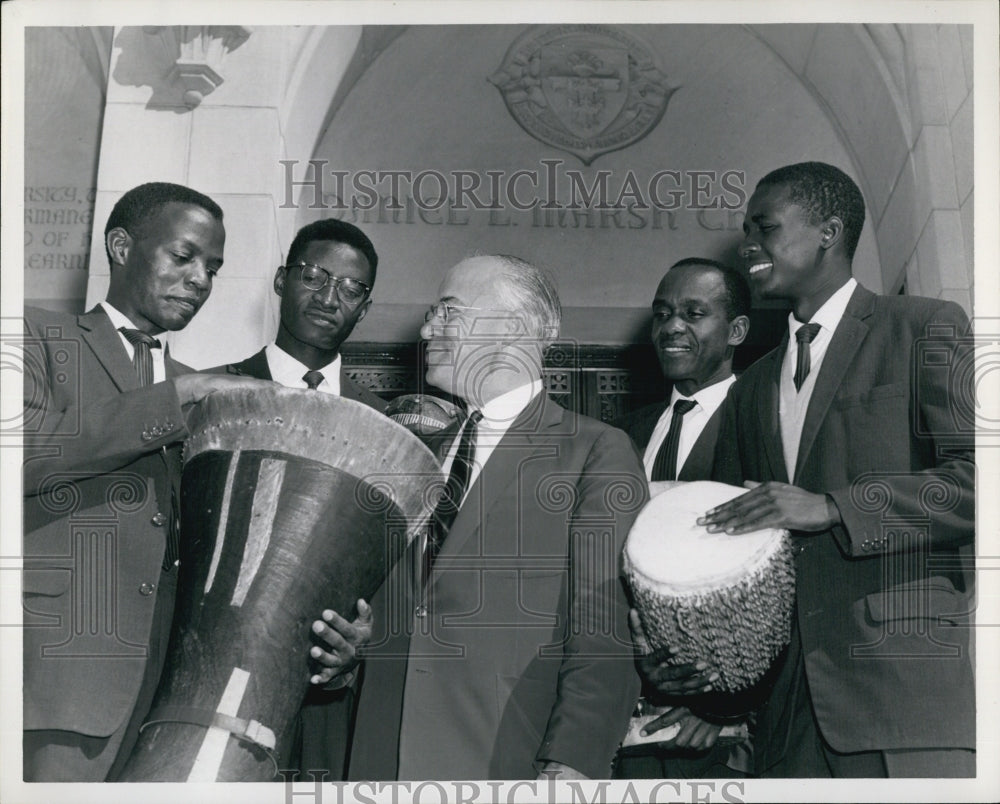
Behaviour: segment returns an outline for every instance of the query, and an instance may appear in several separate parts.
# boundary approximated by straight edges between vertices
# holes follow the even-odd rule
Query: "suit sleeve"
[[[608,778],[615,753],[625,731],[639,692],[639,680],[634,667],[632,644],[627,629],[627,603],[620,574],[620,556],[624,541],[642,505],[648,500],[648,490],[640,462],[628,437],[619,430],[605,428],[595,441],[577,483],[577,499],[569,525],[570,551],[570,609],[559,676],[557,696],[536,761],[562,762],[592,778]]]
[[[83,376],[84,364],[79,355],[84,347],[69,340],[49,341],[26,317],[24,351],[24,495],[44,493],[47,479],[54,473],[75,473],[80,479],[107,473],[126,466],[141,456],[182,439],[188,434],[175,386],[169,381],[123,393],[113,392],[88,398],[88,378]],[[70,348],[60,348],[59,343],[68,344]]]
[[[883,534],[885,520],[929,522],[928,542],[933,548],[954,547],[973,542],[975,521],[975,434],[971,418],[975,408],[974,351],[967,317],[959,306],[949,302],[936,306],[921,324],[908,358],[911,362],[910,413],[910,456],[918,471],[872,472],[854,478],[851,486],[829,492],[839,510],[843,522],[832,530],[840,549],[849,557],[862,557],[913,549],[917,542],[891,539]]]

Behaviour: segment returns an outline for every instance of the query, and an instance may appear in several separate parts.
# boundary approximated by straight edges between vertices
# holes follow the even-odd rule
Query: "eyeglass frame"
[[[442,301],[438,301],[430,305],[424,316],[424,322],[429,323],[435,320],[440,319],[442,325],[447,325],[451,317],[451,310],[462,311],[483,311],[509,313],[511,311],[494,308],[485,308],[453,304]],[[441,313],[442,309],[444,312],[443,316]]]
[[[342,303],[352,307],[362,304],[371,294],[372,287],[366,283],[352,277],[336,277],[326,268],[318,264],[301,262],[290,265],[279,266],[287,272],[294,267],[300,269],[298,281],[308,290],[314,293],[321,291],[333,282],[337,297]],[[341,296],[340,289],[343,282],[349,280],[365,288],[365,293],[359,300],[355,301],[346,300]],[[314,268],[322,272],[326,277],[322,285],[315,288],[310,287],[302,278],[302,271],[306,268]]]

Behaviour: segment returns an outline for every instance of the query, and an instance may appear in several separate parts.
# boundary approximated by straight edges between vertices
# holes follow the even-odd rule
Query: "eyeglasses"
[[[309,290],[315,292],[321,290],[331,283],[335,288],[339,299],[342,303],[352,306],[359,304],[372,291],[370,286],[354,278],[333,276],[325,269],[317,264],[301,263],[296,265],[284,266],[287,271],[295,267],[300,269],[298,278],[302,285]]]
[[[424,319],[425,323],[436,319],[440,319],[442,324],[447,324],[454,313],[460,311],[488,311],[493,308],[484,308],[451,304],[443,302],[438,302],[431,305],[425,314]],[[493,311],[500,312],[498,309]]]

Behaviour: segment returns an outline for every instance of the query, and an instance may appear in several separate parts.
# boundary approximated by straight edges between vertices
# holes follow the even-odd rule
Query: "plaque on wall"
[[[586,165],[604,153],[624,148],[646,136],[661,120],[670,97],[677,88],[657,66],[652,50],[639,39],[611,25],[534,25],[511,44],[500,67],[489,79],[500,91],[510,113],[523,129],[538,140],[575,155]]]

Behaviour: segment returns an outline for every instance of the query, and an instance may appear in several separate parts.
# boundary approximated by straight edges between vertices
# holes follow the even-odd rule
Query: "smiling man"
[[[349,771],[352,780],[523,779],[549,773],[565,778],[606,778],[638,692],[626,624],[627,607],[617,561],[626,534],[647,496],[639,458],[623,432],[559,407],[542,390],[543,353],[559,333],[560,307],[553,285],[537,268],[513,256],[478,256],[462,261],[447,272],[421,332],[428,343],[427,382],[463,399],[468,407],[464,422],[441,432],[435,444],[449,478],[446,498],[437,505],[429,538],[417,540],[372,601],[375,629],[364,655],[363,680]],[[321,660],[340,665],[336,635],[324,634],[335,650]]]
[[[970,655],[974,590],[974,432],[963,425],[963,410],[975,405],[971,374],[963,378],[962,367],[973,363],[968,319],[955,303],[935,299],[874,295],[852,279],[852,262],[866,214],[862,194],[846,173],[825,163],[807,162],[778,169],[762,178],[748,204],[741,252],[754,289],[764,298],[786,299],[791,303],[787,335],[779,346],[748,369],[732,388],[715,460],[714,479],[754,488],[699,519],[711,531],[739,535],[765,526],[791,530],[796,567],[796,602],[791,641],[769,700],[758,714],[754,743],[756,772],[767,777],[930,777],[975,775],[975,685]]]
[[[669,400],[640,409],[618,422],[644,454],[645,474],[650,481],[689,481],[709,479],[727,391],[735,381],[732,368],[734,351],[748,336],[751,293],[744,277],[726,265],[704,258],[686,258],[674,264],[662,278],[653,297],[651,337],[665,378],[673,385]],[[700,778],[733,776],[746,766],[725,746],[714,747],[722,725],[694,715],[697,698],[687,707],[682,699],[671,700],[676,706],[651,729],[681,723],[681,730],[672,741],[621,755],[616,767],[617,778]],[[670,677],[657,684],[666,673],[654,655],[641,659],[638,666],[647,698],[680,694]],[[682,679],[692,691],[700,677]],[[709,678],[701,678],[699,683],[709,685]]]
[[[210,295],[214,277],[222,266],[225,235],[222,210],[213,200],[185,186],[150,182],[126,192],[114,206],[105,229],[105,248],[111,266],[107,300],[81,316],[26,309],[24,351],[24,780],[82,782],[113,780],[119,766],[128,756],[159,680],[172,618],[177,577],[181,443],[186,436],[185,411],[215,389],[254,385],[254,380],[200,375],[171,359],[157,335],[184,328]]]

